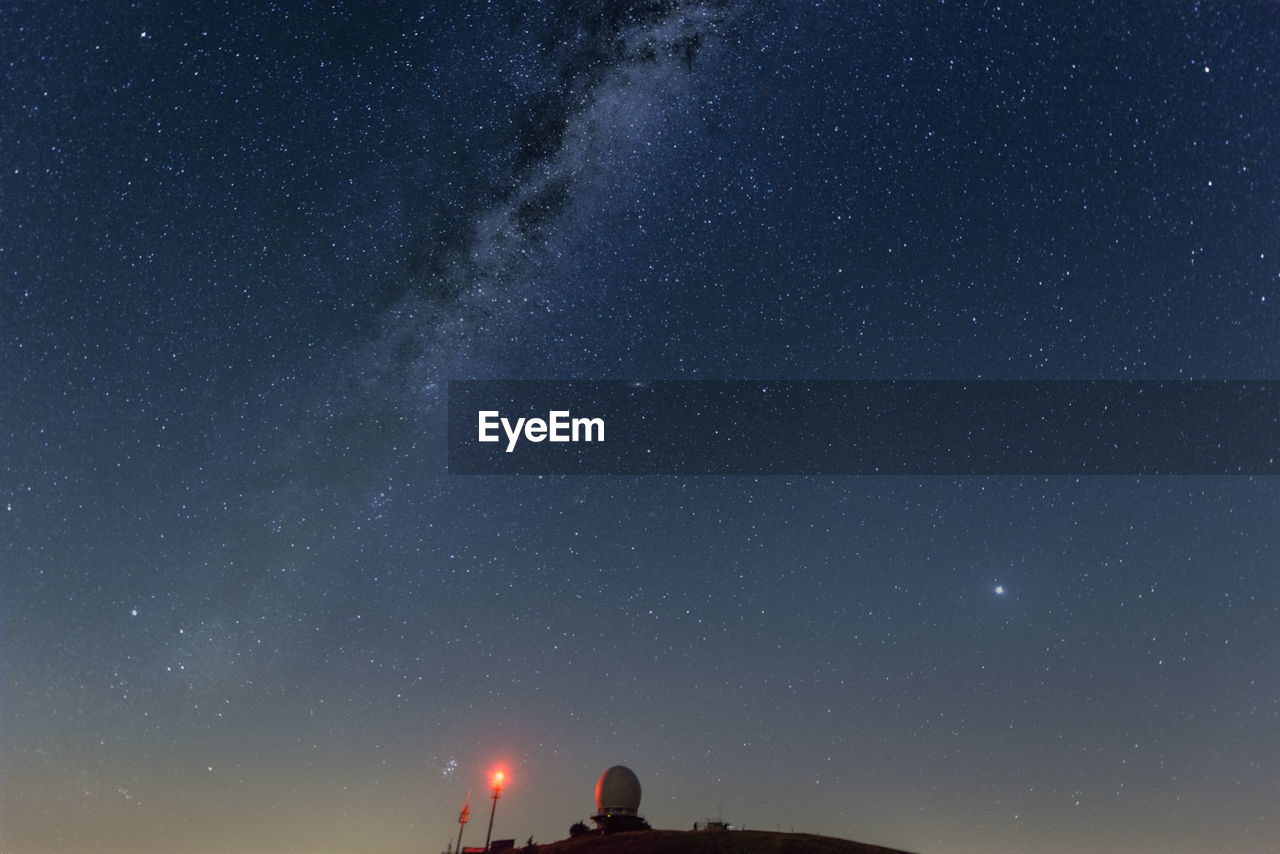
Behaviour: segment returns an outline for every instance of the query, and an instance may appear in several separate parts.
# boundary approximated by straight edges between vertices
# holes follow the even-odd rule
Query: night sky
[[[464,844],[482,844],[490,770],[508,768],[493,836],[552,842],[592,812],[596,776],[618,762],[638,773],[650,823],[677,829],[719,816],[738,826],[822,833],[925,852],[1270,852],[1280,834],[1280,480],[1266,477],[469,477],[445,471],[445,383],[451,379],[1280,379],[1280,16],[1274,3],[463,2],[13,2],[0,9],[0,841],[4,853],[435,854],[456,838],[458,808],[474,792]]]

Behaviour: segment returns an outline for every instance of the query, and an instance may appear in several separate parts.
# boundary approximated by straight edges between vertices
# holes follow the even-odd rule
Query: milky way
[[[489,338],[528,335],[511,327],[574,299],[575,281],[560,281],[559,259],[574,252],[600,213],[616,214],[612,190],[629,179],[628,166],[638,151],[662,143],[675,124],[688,125],[687,113],[706,84],[694,77],[694,66],[703,48],[732,33],[743,12],[725,4],[622,4],[583,8],[575,4],[534,17],[516,12],[503,20],[500,34],[486,34],[500,43],[515,40],[521,48],[514,55],[482,56],[497,65],[515,100],[483,107],[464,144],[480,146],[487,166],[478,175],[484,182],[448,221],[428,217],[431,228],[414,227],[411,274],[403,281],[407,294],[388,310],[389,341],[382,341],[383,351],[414,359],[416,389],[434,397],[435,384],[465,352],[469,359]],[[453,176],[431,175],[433,188],[453,186]],[[460,183],[477,181],[476,174],[457,176]],[[440,199],[432,194],[423,204],[440,206]]]

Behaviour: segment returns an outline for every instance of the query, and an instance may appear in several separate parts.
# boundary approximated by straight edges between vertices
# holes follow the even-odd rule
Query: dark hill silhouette
[[[737,830],[727,831],[687,831],[653,830],[611,834],[588,834],[554,843],[535,845],[537,854],[911,854],[900,850],[811,834]]]

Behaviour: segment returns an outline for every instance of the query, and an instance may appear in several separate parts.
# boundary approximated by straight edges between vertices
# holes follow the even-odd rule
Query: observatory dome
[[[640,804],[641,788],[638,778],[628,767],[617,765],[606,770],[598,780],[595,791],[596,806],[601,815],[613,814],[618,815],[636,815]]]

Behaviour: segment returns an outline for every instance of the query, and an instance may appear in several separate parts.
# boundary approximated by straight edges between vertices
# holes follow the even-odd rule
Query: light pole
[[[503,772],[499,771],[494,774],[492,788],[492,799],[491,814],[488,829],[486,836],[485,851],[488,852],[490,847],[490,843],[495,811],[496,813],[496,803],[499,797],[504,778]]]
[[[463,831],[470,815],[469,798],[470,800],[470,791],[469,789],[466,801],[460,813],[459,820],[460,827],[459,831],[457,844],[455,848],[455,854],[461,854],[461,842]]]

